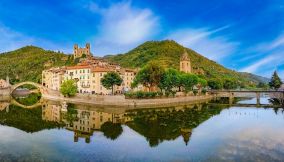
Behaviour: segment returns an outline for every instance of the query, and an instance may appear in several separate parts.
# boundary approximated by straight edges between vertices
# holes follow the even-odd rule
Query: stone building
[[[42,73],[42,85],[48,88],[53,90],[57,90],[57,91],[59,90],[62,83],[64,79],[64,75],[66,70],[65,67],[60,67],[62,68],[56,67],[58,68],[53,68],[46,70],[45,69]]]
[[[180,71],[187,73],[191,73],[192,72],[191,68],[191,64],[190,60],[188,56],[188,54],[186,50],[184,50],[184,52],[181,57],[180,60]]]
[[[72,79],[76,81],[78,89],[78,93],[97,94],[107,95],[112,93],[110,89],[106,89],[101,83],[101,80],[105,74],[112,71],[117,72],[123,80],[122,85],[114,87],[114,93],[122,93],[131,90],[131,84],[133,81],[137,71],[131,69],[127,69],[123,68],[118,65],[108,63],[103,61],[98,61],[93,59],[89,59],[82,62],[77,65],[66,67],[57,68],[53,68],[46,70],[42,71],[42,85],[50,89],[59,91],[60,87],[64,80],[68,80]]]
[[[88,42],[85,46],[85,48],[78,47],[78,44],[75,44],[74,47],[74,58],[79,58],[83,56],[85,53],[86,57],[90,57],[92,56],[90,50],[90,45]]]
[[[6,78],[6,80],[0,79],[0,88],[6,88],[10,86],[9,79],[8,75]]]

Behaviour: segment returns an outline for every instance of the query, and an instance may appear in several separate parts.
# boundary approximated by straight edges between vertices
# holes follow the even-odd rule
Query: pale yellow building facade
[[[181,57],[180,58],[180,71],[183,72],[188,73],[192,73],[191,64],[190,59],[189,59],[187,51],[185,50]]]

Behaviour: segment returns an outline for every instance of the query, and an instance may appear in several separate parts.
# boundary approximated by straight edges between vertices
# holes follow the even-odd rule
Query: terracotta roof
[[[103,67],[100,67],[96,66],[98,67],[93,67],[92,70],[92,72],[105,72],[114,71],[114,69],[107,68]]]
[[[75,65],[77,66],[72,66],[66,67],[67,70],[80,69],[92,68],[91,67],[90,65]]]

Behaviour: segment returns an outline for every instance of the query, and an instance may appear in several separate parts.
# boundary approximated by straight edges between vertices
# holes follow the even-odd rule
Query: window
[[[100,76],[102,76],[102,73],[100,73]]]

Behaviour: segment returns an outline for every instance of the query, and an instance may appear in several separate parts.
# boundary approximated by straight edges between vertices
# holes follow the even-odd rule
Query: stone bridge
[[[229,104],[232,104],[235,97],[255,97],[257,99],[257,103],[255,104],[259,105],[260,103],[260,99],[261,95],[266,95],[270,97],[277,96],[282,96],[284,95],[284,91],[282,90],[279,91],[275,90],[212,90],[209,92],[217,97],[228,97],[229,99]]]
[[[11,86],[11,93],[15,90],[21,86],[26,85],[32,85],[39,89],[41,92],[44,87],[40,84],[33,82],[27,81],[25,82],[18,83],[16,84]]]

